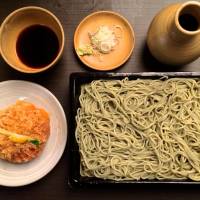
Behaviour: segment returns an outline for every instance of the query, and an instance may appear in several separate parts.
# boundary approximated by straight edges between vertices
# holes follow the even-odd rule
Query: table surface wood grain
[[[127,18],[134,28],[136,39],[135,47],[131,58],[121,67],[112,72],[138,72],[161,71],[200,71],[200,58],[186,66],[174,67],[168,67],[156,61],[150,54],[146,45],[146,36],[149,25],[156,13],[163,7],[177,1],[171,0],[6,0],[0,2],[0,23],[11,12],[20,7],[32,5],[40,6],[48,9],[54,13],[60,20],[63,25],[66,36],[64,55],[58,64],[50,70],[44,73],[33,75],[22,74],[12,69],[0,58],[0,81],[11,80],[25,80],[35,82],[47,88],[58,98],[64,109],[67,117],[69,116],[69,77],[72,72],[91,72],[91,70],[83,65],[77,58],[73,49],[73,38],[74,32],[77,26],[82,19],[89,14],[95,11],[102,10],[112,10],[121,14]],[[67,148],[60,161],[52,171],[46,176],[40,180],[30,185],[16,188],[0,187],[0,200],[31,200],[35,199],[40,200],[62,200],[66,199],[73,200],[85,199],[89,200],[112,199],[136,199],[161,200],[174,199],[178,200],[191,199],[200,199],[200,186],[189,185],[191,186],[178,185],[171,186],[167,185],[146,185],[134,186],[126,188],[106,188],[84,189],[74,189],[70,188],[67,181],[68,171],[69,154]]]

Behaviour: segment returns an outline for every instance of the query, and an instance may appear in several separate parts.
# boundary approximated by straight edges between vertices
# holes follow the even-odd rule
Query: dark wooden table
[[[2,22],[7,15],[14,10],[23,6],[34,5],[40,6],[48,9],[57,15],[63,25],[66,36],[65,51],[62,60],[53,68],[47,72],[35,75],[29,75],[20,73],[12,69],[0,58],[0,81],[16,79],[32,81],[40,84],[49,89],[58,99],[61,103],[68,118],[69,114],[69,75],[73,72],[90,71],[76,58],[73,48],[73,36],[76,27],[81,20],[90,13],[99,10],[112,10],[118,12],[126,17],[133,26],[136,38],[136,45],[133,54],[127,63],[120,68],[115,70],[115,72],[131,72],[154,71],[200,71],[200,58],[189,65],[176,68],[165,66],[157,62],[150,54],[146,46],[146,35],[148,27],[154,15],[163,7],[177,1],[171,0],[2,0],[0,3],[0,21]],[[0,187],[0,200],[50,200],[57,200],[72,199],[76,200],[83,199],[127,199],[142,199],[155,200],[174,199],[178,200],[191,199],[200,199],[200,186],[169,186],[165,185],[161,186],[156,185],[150,186],[135,186],[127,188],[116,188],[76,189],[71,189],[68,185],[67,181],[68,175],[68,164],[69,158],[68,151],[66,150],[57,166],[46,176],[40,180],[30,185],[17,188],[12,188]],[[73,134],[69,130],[68,134]]]

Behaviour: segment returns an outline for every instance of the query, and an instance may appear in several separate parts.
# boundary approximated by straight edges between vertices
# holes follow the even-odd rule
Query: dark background
[[[159,63],[150,55],[146,46],[146,36],[149,25],[155,14],[162,8],[167,5],[177,1],[169,0],[0,0],[0,22],[2,22],[7,15],[14,10],[23,6],[34,5],[46,8],[53,12],[60,20],[63,25],[66,37],[64,55],[58,64],[48,71],[43,73],[34,75],[22,74],[12,69],[0,58],[0,81],[16,79],[32,81],[40,84],[49,89],[58,99],[61,103],[68,118],[69,114],[69,75],[73,72],[92,71],[80,63],[75,54],[73,48],[73,37],[75,29],[78,24],[84,17],[93,12],[99,10],[112,10],[121,14],[127,18],[134,28],[136,39],[136,44],[132,55],[128,62],[113,72],[131,72],[154,71],[199,71],[200,67],[200,59],[186,66],[181,66],[177,68],[173,67],[169,67]],[[174,199],[178,200],[191,199],[200,199],[200,186],[172,185],[174,186],[166,185],[149,185],[131,186],[127,188],[113,188],[73,189],[69,187],[67,181],[69,156],[67,148],[60,161],[54,169],[46,176],[40,180],[30,185],[16,188],[9,188],[0,186],[0,200],[23,200],[27,199],[31,200],[35,199],[40,200],[52,200],[56,199],[60,200],[69,199],[77,200],[82,199],[94,200],[103,199],[140,199],[157,200]],[[69,129],[68,134],[73,134]]]

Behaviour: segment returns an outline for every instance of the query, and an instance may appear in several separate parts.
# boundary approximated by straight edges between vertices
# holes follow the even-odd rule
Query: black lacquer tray
[[[123,79],[127,76],[130,80],[139,79],[137,78],[144,79],[158,79],[163,78],[165,79],[178,77],[187,78],[200,78],[200,72],[154,72],[132,73],[103,73],[75,73],[71,74],[70,79],[70,93],[71,91],[70,97],[71,101],[69,125],[69,136],[68,134],[70,160],[69,165],[69,178],[68,183],[73,187],[77,187],[106,186],[104,187],[113,186],[125,186],[145,184],[163,184],[172,185],[176,184],[181,185],[187,185],[200,184],[200,182],[197,182],[189,180],[141,180],[137,181],[133,180],[125,181],[120,181],[106,180],[93,177],[84,177],[80,176],[80,156],[77,141],[76,143],[75,134],[76,124],[75,117],[78,109],[80,105],[79,100],[81,85],[89,83],[95,80],[119,80]]]

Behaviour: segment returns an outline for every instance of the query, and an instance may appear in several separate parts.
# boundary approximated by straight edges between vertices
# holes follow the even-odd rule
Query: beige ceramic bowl
[[[28,7],[24,7],[17,10],[8,15],[1,25],[0,34],[0,51],[3,58],[7,63],[9,65],[13,68],[21,72],[28,73],[36,73],[44,71],[48,69],[54,65],[59,59],[63,53],[65,36],[64,37],[64,32],[62,26],[60,22],[55,15],[54,15],[49,11],[40,7],[30,6]],[[40,68],[32,68],[27,66],[23,63],[21,61],[17,55],[16,50],[16,45],[17,39],[20,33],[26,28],[33,25],[38,24],[44,25],[52,29],[56,34],[58,38],[59,42],[59,52],[56,58],[48,65],[44,67]]]

